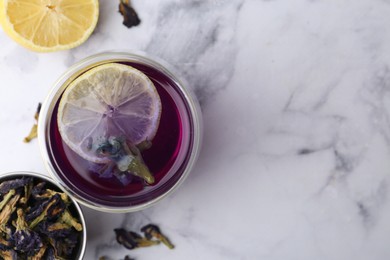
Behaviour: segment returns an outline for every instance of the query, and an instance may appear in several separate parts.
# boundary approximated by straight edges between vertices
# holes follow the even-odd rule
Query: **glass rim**
[[[157,203],[170,194],[180,186],[188,176],[195,164],[199,155],[203,131],[202,116],[199,104],[192,91],[188,88],[189,84],[183,79],[178,77],[171,65],[160,59],[139,51],[111,51],[95,54],[85,58],[68,68],[58,79],[54,84],[42,105],[38,122],[38,137],[39,145],[44,164],[54,182],[61,187],[75,200],[81,204],[98,211],[118,213],[132,212],[142,210],[151,206]],[[193,141],[193,145],[189,151],[189,158],[185,168],[182,174],[176,182],[162,194],[148,201],[136,205],[128,206],[119,206],[119,207],[103,205],[89,200],[78,194],[74,191],[59,177],[50,157],[50,145],[48,141],[50,134],[50,123],[55,104],[68,84],[78,76],[80,71],[87,70],[99,63],[110,61],[121,60],[119,59],[145,62],[161,71],[173,80],[182,93],[189,110],[193,127],[192,137]]]
[[[71,196],[69,196],[71,202],[74,206],[78,214],[83,228],[82,233],[82,241],[80,247],[79,252],[77,256],[79,260],[83,259],[86,251],[87,239],[86,221],[85,220],[84,214],[80,206],[76,200]],[[13,178],[14,178],[19,175],[20,176],[28,176],[42,179],[48,182],[65,192],[65,191],[62,186],[56,183],[53,179],[46,175],[39,173],[27,171],[14,171],[16,172],[11,172],[5,173],[0,175],[0,180],[4,179]]]

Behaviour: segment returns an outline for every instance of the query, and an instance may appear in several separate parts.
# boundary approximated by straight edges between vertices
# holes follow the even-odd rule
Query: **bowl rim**
[[[0,182],[7,179],[8,180],[12,178],[18,178],[18,176],[27,176],[42,179],[50,183],[63,192],[67,194],[69,194],[52,179],[48,176],[40,173],[28,171],[15,171],[13,172],[9,172],[0,174]],[[81,246],[79,250],[78,259],[81,260],[83,259],[86,251],[87,237],[86,224],[84,214],[79,204],[70,196],[69,195],[70,200],[75,207],[77,212],[79,215],[80,219],[79,219],[81,223],[83,228],[82,233],[82,241]]]
[[[179,187],[188,176],[197,161],[201,147],[203,132],[203,123],[201,110],[198,101],[189,86],[188,82],[178,75],[181,75],[168,63],[163,60],[140,51],[128,50],[130,51],[108,51],[102,52],[86,57],[68,68],[58,79],[54,84],[42,105],[38,122],[38,138],[41,154],[46,168],[53,180],[76,201],[81,204],[92,209],[103,212],[116,213],[123,213],[139,211],[151,207],[169,195]],[[187,102],[193,122],[193,147],[186,167],[179,179],[164,193],[149,201],[135,205],[119,207],[103,205],[89,201],[73,191],[65,184],[57,174],[49,155],[49,148],[48,141],[50,130],[51,113],[55,104],[52,100],[57,100],[67,85],[79,75],[80,71],[85,71],[89,69],[94,65],[105,62],[119,60],[121,59],[139,59],[156,67],[172,79],[180,88]]]

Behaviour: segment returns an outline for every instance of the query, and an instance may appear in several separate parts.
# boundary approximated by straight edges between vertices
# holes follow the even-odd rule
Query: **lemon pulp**
[[[0,0],[0,22],[5,32],[14,40],[21,45],[31,50],[41,52],[46,52],[69,49],[77,46],[86,41],[93,31],[97,23],[99,12],[99,4],[98,0],[85,0],[81,1],[77,0]]]

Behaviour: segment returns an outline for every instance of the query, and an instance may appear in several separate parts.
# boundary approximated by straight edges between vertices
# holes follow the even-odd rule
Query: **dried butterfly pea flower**
[[[28,183],[25,187],[24,185],[24,195],[20,200],[19,202],[23,204],[26,204],[29,199],[30,195],[31,195],[31,191],[33,187],[33,183],[32,182]]]
[[[138,236],[140,237],[135,240],[138,241],[138,247],[147,247],[157,245],[161,243],[158,241],[154,241],[143,238],[140,236]],[[131,232],[129,233],[133,233],[135,234],[137,233]]]
[[[43,245],[41,238],[37,233],[29,229],[28,225],[25,220],[23,211],[20,207],[17,211],[16,230],[13,235],[12,239],[14,242],[14,249],[20,252],[25,253],[29,256],[35,255]]]
[[[70,202],[69,199],[68,195],[63,192],[59,192],[48,189],[42,190],[44,189],[38,190],[40,189],[36,189],[33,194],[34,198],[38,200],[43,199],[49,199],[55,195],[57,194],[61,196],[62,201],[68,204]],[[44,186],[44,183],[43,184]]]
[[[4,238],[0,236],[0,250],[7,250],[12,248],[13,247],[13,243],[10,241],[5,240]]]
[[[47,212],[47,218],[50,220],[54,220],[60,217],[65,211],[67,207],[67,206],[63,200],[61,199],[60,199],[50,207],[49,208]],[[57,194],[55,194],[59,196],[61,195]]]
[[[64,252],[64,255],[70,255],[74,249],[77,245],[78,241],[78,234],[75,232],[73,232],[64,239],[65,240],[60,241],[60,244],[62,252]]]
[[[159,241],[153,241],[143,238],[138,234],[134,232],[129,232],[124,229],[120,228],[122,229],[116,229],[114,230],[116,234],[116,239],[118,243],[131,250],[136,248],[153,246],[154,245],[159,244]]]
[[[12,189],[17,189],[21,187],[23,187],[29,183],[32,182],[32,178],[30,177],[22,177],[22,178],[5,181],[3,181],[0,185],[0,194],[4,194],[9,192]]]
[[[38,203],[32,207],[31,207],[27,210],[26,221],[29,222],[30,222],[36,218],[40,215],[41,215],[44,210],[50,201],[50,199],[43,201],[39,203]]]
[[[28,260],[39,260],[43,259],[43,257],[46,252],[47,246],[44,244],[35,255],[28,257]]]
[[[140,152],[142,152],[151,148],[152,146],[152,142],[149,140],[144,140],[146,141],[142,141],[140,144],[136,145],[136,146]]]
[[[70,232],[66,237],[62,238],[57,238],[48,237],[48,239],[49,243],[54,250],[54,253],[55,259],[62,259],[61,256],[68,255],[72,253],[78,242],[78,237],[77,233],[74,232]]]
[[[23,141],[26,143],[28,143],[32,140],[36,138],[37,138],[37,131],[38,125],[36,124],[34,124],[31,129],[29,135],[25,137]]]
[[[132,7],[130,1],[131,0],[120,0],[119,9],[119,11],[122,15],[124,20],[123,21],[123,25],[124,25],[128,28],[139,25],[141,21],[140,20],[136,12]]]
[[[16,205],[20,197],[20,194],[17,194],[11,198],[6,204],[3,208],[0,213],[0,229],[1,231],[6,233],[9,234],[9,227],[7,226],[7,222],[8,222],[10,218],[12,213],[16,210]]]
[[[82,225],[78,222],[76,218],[74,218],[68,210],[65,210],[63,214],[61,216],[59,220],[63,223],[64,223],[75,228],[77,231],[81,231],[82,229]]]
[[[30,141],[38,137],[38,126],[39,125],[35,124],[31,127],[30,133],[23,139],[23,142],[27,143],[32,142]]]
[[[48,238],[49,243],[54,250],[54,253],[55,259],[62,259],[61,256],[71,254],[71,253],[77,244],[77,240],[78,239],[66,237],[68,238],[58,239]],[[73,243],[71,242],[74,241]]]
[[[58,222],[51,224],[45,223],[47,222],[41,222],[37,227],[38,230],[45,235],[50,238],[57,239],[66,237],[75,232],[70,225],[64,223]]]
[[[27,143],[36,138],[37,136],[37,127],[38,129],[37,123],[39,116],[39,115],[41,108],[41,103],[39,103],[37,109],[35,113],[34,118],[36,122],[31,129],[29,134],[28,136],[24,138],[24,142]]]
[[[126,186],[130,183],[131,183],[133,179],[133,175],[128,173],[129,172],[122,172],[118,170],[114,170],[116,171],[113,171],[113,175],[125,186]]]
[[[3,226],[4,230],[3,231],[3,237],[13,245],[14,241],[12,241],[12,236],[15,231],[15,227],[12,225],[8,223]]]
[[[111,162],[103,166],[98,170],[99,176],[105,178],[112,177],[113,173],[125,186],[129,183],[131,179],[131,175],[137,176],[145,180],[149,184],[153,184],[155,180],[153,176],[144,162],[140,150],[134,145],[128,144],[124,138],[120,137],[109,137],[108,139],[103,141],[97,146],[96,151],[99,155],[109,158]]]
[[[138,247],[138,245],[137,241],[135,241],[134,237],[129,234],[125,229],[115,229],[116,237],[117,242],[127,248],[131,250]]]
[[[43,192],[45,185],[46,187],[46,182],[41,182],[37,184],[33,187],[31,192],[33,197],[36,199],[38,199],[37,196],[38,196]]]
[[[118,243],[131,250],[137,248],[142,247],[146,247],[156,245],[161,242],[165,244],[169,248],[173,250],[174,246],[165,235],[162,234],[158,226],[151,224],[149,224],[141,228],[141,232],[144,232],[145,238],[136,233],[131,231],[129,232],[122,228],[114,229],[116,235],[116,239]]]
[[[52,247],[48,247],[47,251],[46,249],[45,258],[43,259],[50,260],[58,260],[55,255],[54,249]]]
[[[61,199],[59,195],[57,194],[50,198],[47,204],[43,209],[43,211],[29,224],[29,227],[32,229],[42,221],[46,219],[48,215],[47,215],[50,208],[51,207],[54,205]]]
[[[38,203],[32,208],[28,209],[28,213],[26,217],[27,222],[32,222],[33,220],[38,218],[40,215],[45,214],[45,216],[44,217],[50,219],[48,220],[59,218],[63,212],[64,212],[67,207],[67,205],[61,198],[61,197],[60,193],[55,193],[50,199],[44,200],[40,203]],[[34,227],[36,224],[38,223],[34,223]],[[41,218],[43,217],[42,215]]]
[[[18,256],[15,250],[11,249],[7,250],[0,250],[0,257],[1,257],[5,260],[17,260],[18,258]]]
[[[146,238],[150,240],[154,238],[161,242],[169,248],[172,249],[174,248],[174,245],[170,242],[168,238],[162,234],[159,227],[155,225],[151,224],[147,225],[142,228],[141,227],[141,232],[143,232]]]
[[[141,153],[137,146],[128,144],[125,142],[123,146],[126,153],[134,156],[133,160],[127,165],[126,170],[134,175],[139,177],[145,180],[148,184],[152,184],[156,181],[154,177],[151,173],[143,160]]]
[[[45,188],[45,182],[38,183],[34,186],[33,178],[19,178],[1,183],[0,188],[3,192],[0,196],[0,259],[25,259],[29,260],[48,259],[71,259],[73,253],[78,244],[80,235],[76,229],[81,231],[82,227],[78,220],[72,216],[68,208],[70,201],[67,195],[61,192]]]
[[[21,253],[25,253],[29,256],[32,256],[36,254],[40,249],[43,245],[43,243],[39,234],[33,231],[19,230],[21,231],[17,231],[14,235],[13,238],[14,242],[15,240],[14,249]]]
[[[57,222],[48,226],[46,230],[48,236],[51,237],[56,238],[61,237],[65,237],[72,233],[71,225],[70,227],[68,224],[62,223]]]

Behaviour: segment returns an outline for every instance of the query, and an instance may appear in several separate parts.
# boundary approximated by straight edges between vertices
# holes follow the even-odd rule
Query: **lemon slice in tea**
[[[114,63],[110,63],[95,67],[74,80],[66,89],[60,101],[58,112],[58,126],[63,141],[74,151],[85,159],[97,163],[107,163],[110,159],[100,156],[95,145],[103,142],[113,137],[118,138],[123,138],[132,145],[137,145],[145,141],[151,141],[156,133],[159,123],[161,111],[161,103],[160,98],[153,83],[145,74],[130,66]]]
[[[81,1],[77,0],[0,0],[0,22],[5,32],[14,40],[21,45],[31,50],[41,52],[46,52],[69,49],[77,46],[86,41],[93,31],[97,24],[99,12],[99,4],[98,0],[85,0]]]

